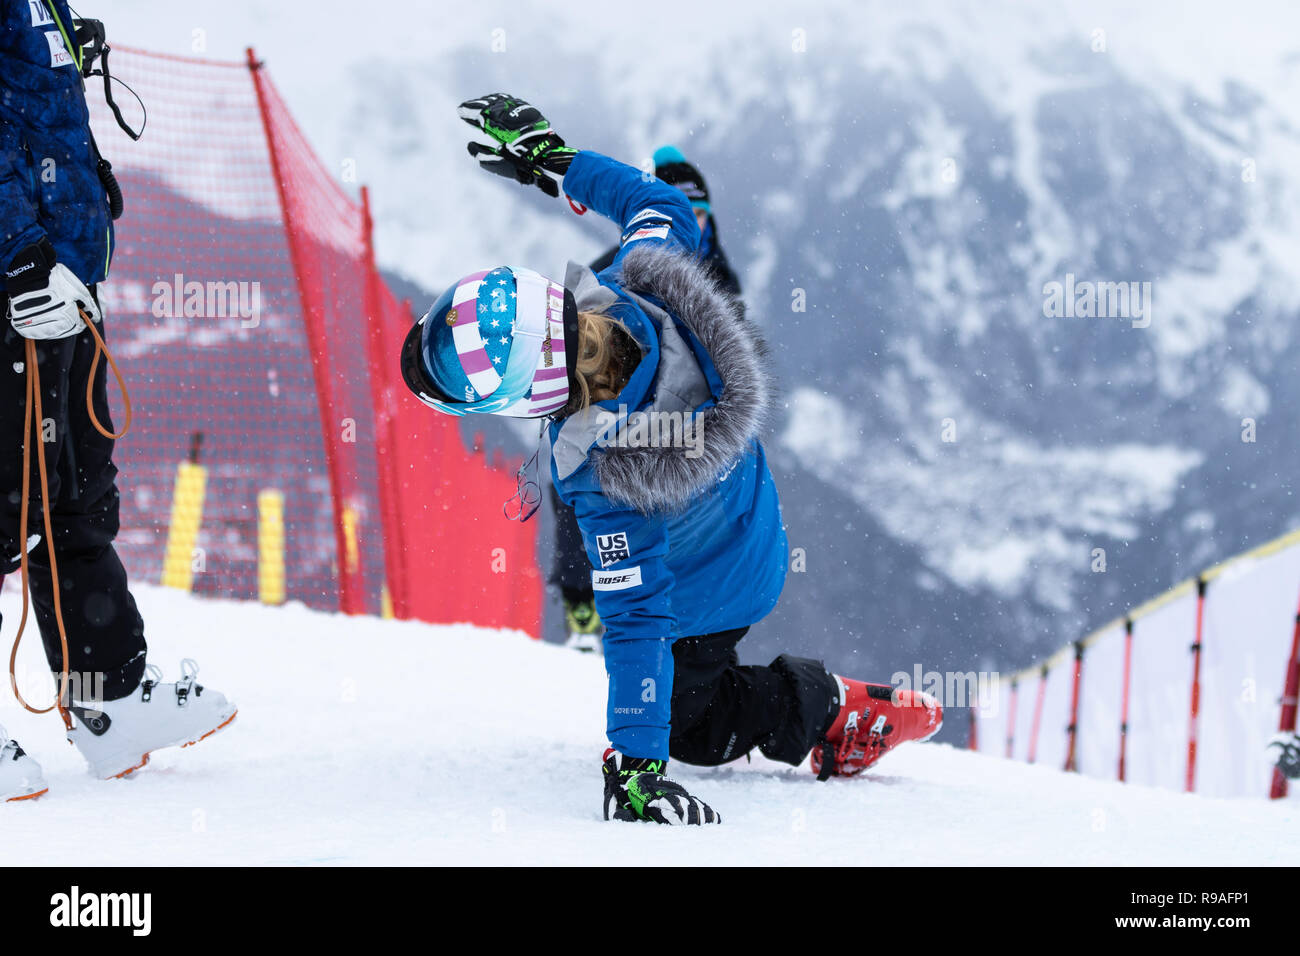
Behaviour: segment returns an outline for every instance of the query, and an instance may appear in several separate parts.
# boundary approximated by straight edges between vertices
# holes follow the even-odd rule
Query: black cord
[[[139,141],[147,124],[147,110],[141,97],[128,84],[111,75],[108,61],[111,48],[107,42],[106,31],[103,22],[92,18],[82,18],[72,6],[68,7],[74,15],[73,36],[81,54],[79,65],[83,80],[95,76],[103,76],[105,102],[110,108],[119,127],[134,141]],[[126,122],[114,98],[111,84],[116,79],[138,102],[142,115],[142,122],[138,133]],[[97,58],[100,65],[99,69],[92,69]]]
[[[104,79],[105,101],[110,108],[118,125],[133,141],[137,141],[141,138],[147,124],[147,110],[141,98],[134,89],[119,78],[111,76],[108,65],[108,55],[111,49],[105,45],[100,55],[101,69],[89,71],[88,76],[101,75]],[[142,121],[139,131],[134,131],[125,120],[113,97],[111,85],[114,81],[121,84],[137,101],[140,107],[142,115]]]

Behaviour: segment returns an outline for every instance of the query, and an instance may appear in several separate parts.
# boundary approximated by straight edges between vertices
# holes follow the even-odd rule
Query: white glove
[[[86,328],[81,311],[96,322],[100,322],[100,313],[94,298],[84,284],[63,264],[55,262],[53,247],[46,241],[23,248],[5,273],[9,320],[14,329],[24,337],[37,340],[52,340],[77,335]]]

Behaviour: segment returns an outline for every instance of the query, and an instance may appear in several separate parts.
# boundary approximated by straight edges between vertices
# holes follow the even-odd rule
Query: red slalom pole
[[[1131,618],[1125,618],[1125,626],[1120,732],[1118,771],[1118,782],[1126,782],[1126,751],[1128,731],[1130,685],[1133,636],[1133,622]]]
[[[1077,772],[1076,748],[1078,732],[1078,711],[1080,699],[1080,691],[1083,662],[1084,646],[1081,641],[1075,643],[1075,652],[1074,667],[1072,679],[1072,694],[1070,716],[1070,722],[1067,729],[1068,735],[1067,755],[1064,770],[1068,772]]]
[[[1298,607],[1293,630],[1293,640],[1289,659],[1287,663],[1279,724],[1279,732],[1295,732],[1296,726],[1298,697],[1300,697],[1300,607]],[[1270,798],[1278,799],[1286,796],[1288,792],[1287,779],[1275,766],[1270,791]]]
[[[974,751],[978,751],[978,740],[977,723],[976,708],[972,707],[969,710],[969,717],[970,721],[969,726],[968,749]]]
[[[1193,669],[1188,733],[1188,754],[1185,790],[1190,793],[1194,792],[1197,749],[1197,728],[1199,712],[1200,672],[1203,635],[1203,625],[1206,583],[1204,578],[1198,576],[1195,634],[1195,641],[1191,648],[1193,653]]]
[[[1036,758],[1036,751],[1045,697],[1046,681],[1048,670],[1045,664],[1040,673],[1036,696],[1035,707],[1032,722],[1028,754],[1028,763],[1033,764]]]

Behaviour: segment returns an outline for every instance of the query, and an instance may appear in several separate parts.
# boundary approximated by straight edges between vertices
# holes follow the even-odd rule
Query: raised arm
[[[623,229],[620,244],[623,248],[634,242],[672,242],[691,252],[698,247],[700,233],[693,210],[683,193],[674,187],[621,162],[592,151],[581,151],[573,158],[563,181],[564,191],[574,199],[620,225]]]
[[[623,249],[633,242],[671,242],[690,252],[698,247],[700,232],[688,200],[679,190],[630,166],[595,152],[569,148],[537,108],[510,94],[492,94],[463,102],[457,110],[462,119],[485,134],[491,145],[471,141],[467,148],[484,169],[526,185],[535,185],[551,196],[559,196],[561,189],[576,201],[621,225]]]

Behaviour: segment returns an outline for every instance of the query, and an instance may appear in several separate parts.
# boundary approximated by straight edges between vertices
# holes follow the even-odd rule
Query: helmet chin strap
[[[541,494],[539,459],[542,441],[546,427],[546,419],[542,418],[540,423],[537,447],[532,456],[520,466],[516,474],[517,488],[515,494],[503,503],[503,513],[507,519],[525,522],[534,515],[540,506]]]

